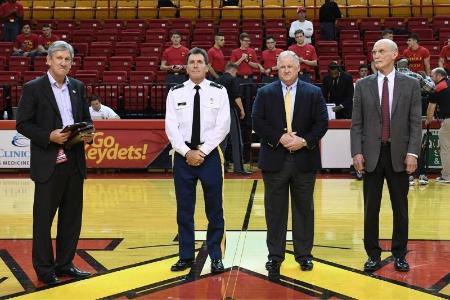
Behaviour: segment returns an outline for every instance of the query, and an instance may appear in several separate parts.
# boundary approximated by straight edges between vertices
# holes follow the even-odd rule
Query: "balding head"
[[[394,69],[395,60],[398,55],[398,48],[396,43],[391,40],[387,39],[381,39],[375,43],[372,53],[373,59],[376,69],[382,73],[382,74],[387,75]]]

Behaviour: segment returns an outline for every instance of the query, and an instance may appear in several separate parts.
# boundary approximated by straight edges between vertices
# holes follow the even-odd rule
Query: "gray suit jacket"
[[[405,170],[405,165],[404,161],[407,153],[419,155],[421,142],[421,95],[419,82],[415,79],[397,72],[395,74],[391,119],[390,128],[391,126],[391,148],[392,166],[395,172],[400,172]],[[375,169],[380,154],[381,142],[381,103],[378,90],[377,73],[357,81],[353,101],[352,123],[351,130],[351,153],[352,157],[357,154],[363,154],[365,161],[365,170],[371,172]]]

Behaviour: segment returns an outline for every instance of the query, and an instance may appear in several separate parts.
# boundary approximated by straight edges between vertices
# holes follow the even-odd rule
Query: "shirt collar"
[[[199,85],[202,90],[203,90],[208,86],[210,81],[206,79],[204,79]],[[193,89],[196,84],[190,79],[186,82],[186,86],[191,87]]]
[[[298,83],[298,79],[296,79],[296,81],[290,86],[289,87],[292,89],[290,90],[296,89]],[[282,87],[287,90],[288,87],[283,81],[281,81]]]
[[[49,71],[47,73],[49,80],[51,84],[51,86],[53,86],[58,87],[56,83],[57,83],[55,79],[53,77]],[[66,87],[69,83],[68,77],[66,75],[62,88]]]
[[[380,72],[377,72],[378,76],[378,80],[383,80],[385,76],[386,77],[387,77],[389,82],[393,82],[393,81],[395,77],[395,70],[396,72],[395,68],[386,76]]]

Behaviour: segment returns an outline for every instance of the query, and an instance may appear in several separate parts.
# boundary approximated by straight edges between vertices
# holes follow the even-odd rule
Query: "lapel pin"
[[[76,90],[72,90],[72,93],[76,94]]]

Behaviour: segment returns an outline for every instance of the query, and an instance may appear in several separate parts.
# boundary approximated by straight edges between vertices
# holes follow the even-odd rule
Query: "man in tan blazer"
[[[372,53],[377,73],[361,79],[356,83],[353,104],[351,135],[351,151],[355,168],[359,172],[364,172],[363,190],[364,194],[364,241],[365,249],[369,257],[364,266],[364,270],[370,272],[378,270],[381,266],[381,249],[378,242],[379,234],[379,215],[384,179],[387,181],[394,216],[393,233],[391,250],[395,259],[394,266],[397,271],[409,271],[409,266],[405,258],[407,251],[408,229],[408,201],[407,196],[409,187],[408,174],[412,174],[417,167],[417,158],[420,150],[421,138],[421,98],[419,81],[397,72],[394,67],[395,60],[398,55],[397,45],[392,40],[382,39],[375,43]]]

